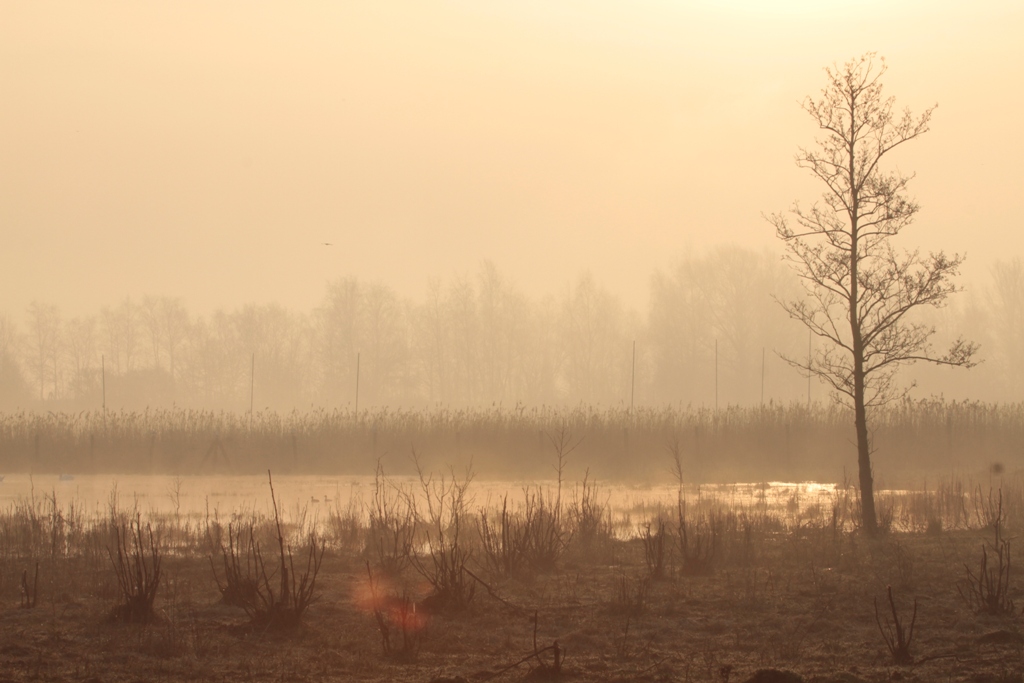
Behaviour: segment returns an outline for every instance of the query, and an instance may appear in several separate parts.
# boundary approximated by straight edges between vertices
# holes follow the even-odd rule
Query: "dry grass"
[[[735,506],[708,495],[687,502],[685,518],[650,505],[645,516],[597,540],[582,531],[588,516],[561,515],[566,548],[546,571],[507,572],[487,559],[480,515],[500,512],[471,506],[472,483],[424,476],[423,490],[393,499],[393,518],[414,520],[408,564],[382,570],[370,522],[375,502],[359,510],[338,508],[319,521],[298,515],[280,522],[245,513],[223,527],[218,519],[147,518],[112,501],[110,510],[86,514],[79,505],[53,497],[19,502],[0,512],[0,670],[13,679],[322,680],[421,681],[437,677],[508,680],[563,675],[579,681],[631,680],[744,681],[760,669],[790,670],[811,681],[892,680],[894,671],[916,680],[1019,680],[1024,671],[1018,613],[990,614],[963,600],[956,585],[977,562],[981,542],[992,548],[996,521],[1002,538],[1020,530],[1021,487],[1006,477],[1001,494],[953,480],[925,491],[889,495],[894,531],[873,541],[858,534],[853,491],[838,489],[827,506]],[[323,534],[326,549],[316,582],[318,601],[305,605],[302,622],[286,632],[273,631],[224,598],[224,548],[258,542],[267,547],[301,547],[312,529],[345,528],[345,534]],[[163,553],[152,618],[146,623],[112,623],[104,618],[123,598],[106,550],[131,521],[143,532],[149,524]],[[715,554],[700,572],[693,572],[693,530],[682,547],[680,524],[715,519]],[[429,614],[423,607],[441,586],[467,591],[472,583],[477,594],[454,609]],[[37,608],[19,609],[22,575],[39,565]],[[526,498],[504,503],[505,515],[526,520]],[[1002,577],[1006,597],[1020,595],[1017,575]],[[612,519],[606,506],[595,503],[589,518]],[[381,473],[377,486],[394,492],[394,483]],[[222,583],[219,589],[209,562],[213,556]],[[928,531],[931,519],[940,519],[943,532]],[[440,582],[465,581],[460,589]]]

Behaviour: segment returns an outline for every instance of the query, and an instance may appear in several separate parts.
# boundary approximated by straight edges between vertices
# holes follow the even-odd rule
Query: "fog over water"
[[[1024,8],[1008,0],[973,6],[916,2],[644,2],[625,5],[609,2],[250,4],[21,3],[4,8],[0,33],[0,232],[0,406],[87,409],[102,404],[103,366],[111,408],[179,404],[247,410],[252,387],[259,407],[354,406],[357,357],[363,406],[566,404],[744,404],[807,399],[807,382],[777,356],[806,354],[806,333],[777,310],[769,295],[793,291],[773,230],[761,215],[815,200],[821,188],[792,162],[797,147],[813,145],[816,129],[798,103],[824,86],[822,67],[874,49],[887,59],[886,92],[917,113],[938,101],[930,132],[893,156],[922,209],[902,244],[967,254],[962,293],[936,318],[939,340],[965,332],[981,344],[982,366],[967,372],[914,369],[923,396],[1019,401],[1022,282],[1020,267],[1024,138],[1018,122],[1024,66]]]

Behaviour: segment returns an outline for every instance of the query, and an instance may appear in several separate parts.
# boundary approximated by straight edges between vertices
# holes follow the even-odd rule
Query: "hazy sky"
[[[556,292],[585,268],[635,306],[645,307],[650,275],[686,251],[725,242],[773,246],[775,234],[760,216],[815,197],[819,191],[792,162],[796,147],[811,144],[817,130],[797,102],[824,87],[823,67],[874,50],[888,58],[887,91],[916,112],[939,102],[930,133],[894,157],[902,169],[918,173],[911,187],[923,208],[909,235],[921,245],[968,253],[968,276],[984,275],[992,259],[1024,254],[1024,125],[1024,2],[763,0],[513,0],[256,2],[50,2],[29,0],[0,3],[0,310],[20,318],[31,299],[53,302],[72,315],[144,293],[181,296],[193,311],[269,301],[307,310],[320,300],[327,280],[346,275],[389,283],[406,295],[420,295],[430,277],[472,273],[488,258],[530,294]]]

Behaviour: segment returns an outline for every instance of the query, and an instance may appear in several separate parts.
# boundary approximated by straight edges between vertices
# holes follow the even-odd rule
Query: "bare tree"
[[[65,341],[66,358],[71,376],[70,389],[74,398],[80,400],[87,399],[97,383],[94,370],[97,359],[97,349],[96,318],[91,316],[73,318],[64,324],[63,336]]]
[[[161,330],[169,367],[169,373],[172,379],[176,379],[176,363],[182,347],[187,337],[188,331],[191,324],[189,315],[179,299],[162,297],[159,304],[159,313],[161,320]]]
[[[830,386],[836,399],[851,404],[854,409],[864,530],[872,534],[877,531],[867,412],[904,395],[911,387],[899,387],[894,378],[899,366],[920,361],[952,366],[970,366],[977,346],[960,338],[943,354],[934,353],[930,340],[936,328],[914,320],[911,312],[920,307],[940,307],[958,288],[953,282],[963,258],[957,255],[896,250],[890,241],[913,221],[919,207],[905,192],[911,176],[882,169],[881,162],[895,148],[926,133],[934,107],[915,118],[909,111],[895,112],[893,98],[883,97],[881,78],[886,71],[884,60],[869,54],[825,70],[829,81],[820,99],[807,98],[802,105],[823,131],[814,149],[800,149],[795,162],[827,186],[821,201],[807,210],[796,204],[791,211],[794,225],[779,213],[769,218],[787,249],[787,258],[802,279],[806,296],[801,300],[780,302],[790,316],[806,325],[823,343],[810,358],[786,360]]]
[[[630,317],[618,299],[605,288],[598,284],[590,272],[584,272],[567,292],[561,307],[559,351],[562,355],[562,376],[567,402],[602,403],[612,404],[628,400],[629,395],[631,339],[636,337],[629,332],[640,326]]]
[[[1003,385],[1008,392],[1007,398],[1012,401],[1019,400],[1020,389],[1024,382],[1024,369],[1019,358],[1019,351],[1024,343],[1024,263],[1017,257],[1007,261],[997,261],[991,268],[992,284],[988,292],[988,306],[992,320],[985,328],[992,336],[994,342],[986,355],[994,361],[999,371],[994,383]]]
[[[152,370],[160,370],[160,354],[162,346],[162,322],[160,312],[160,301],[155,297],[146,295],[138,307],[139,317],[148,335],[151,349],[153,355]]]
[[[61,336],[62,324],[60,311],[55,305],[45,304],[33,300],[28,309],[28,324],[27,343],[29,366],[39,387],[39,401],[46,399],[45,387],[48,380],[52,381],[53,391],[51,398],[60,399],[60,382],[59,363],[61,355],[62,341]]]
[[[0,406],[9,406],[13,407],[29,397],[29,387],[25,381],[19,361],[20,343],[20,337],[13,319],[7,313],[0,313]]]

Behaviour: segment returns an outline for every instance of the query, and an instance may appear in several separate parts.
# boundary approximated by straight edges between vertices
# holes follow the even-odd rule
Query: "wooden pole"
[[[807,402],[808,408],[810,408],[811,402],[811,384],[812,374],[810,368],[811,368],[812,346],[812,334],[809,329],[808,348],[808,375],[807,398]]]
[[[761,398],[760,402],[763,407],[764,400],[765,374],[765,349],[766,348],[762,347],[762,358],[761,381]]]
[[[632,358],[631,381],[631,393],[630,412],[630,416],[633,417],[634,409],[635,385],[635,366],[636,346],[636,342],[634,339],[632,349]]]
[[[357,352],[356,376],[355,393],[355,413],[358,420],[359,398],[360,367],[360,353]]]
[[[254,374],[255,354],[252,352],[251,363],[250,388],[250,404],[249,427],[249,432],[251,430],[254,406]]]
[[[718,367],[718,341],[716,337],[715,344],[715,408],[716,412],[718,411],[719,401]]]

